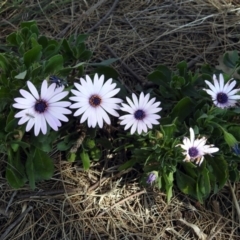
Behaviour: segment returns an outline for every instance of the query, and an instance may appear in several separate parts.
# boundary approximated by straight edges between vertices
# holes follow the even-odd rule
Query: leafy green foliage
[[[118,81],[118,72],[110,65],[119,59],[109,59],[98,62],[90,62],[92,54],[85,43],[89,35],[82,34],[64,39],[57,40],[41,35],[35,21],[21,23],[20,28],[17,32],[11,33],[7,38],[6,52],[0,54],[0,151],[6,158],[6,177],[9,184],[14,188],[22,188],[27,182],[33,190],[37,182],[50,179],[54,173],[54,162],[50,154],[58,151],[64,159],[70,162],[81,161],[84,170],[89,170],[92,161],[100,161],[106,152],[117,152],[122,151],[127,156],[127,160],[119,167],[120,171],[137,166],[144,172],[141,182],[146,186],[147,177],[153,172],[156,177],[154,184],[166,193],[168,203],[171,199],[175,184],[182,192],[202,202],[212,193],[219,191],[228,180],[239,181],[240,150],[238,146],[240,139],[239,115],[240,107],[221,109],[213,106],[212,100],[203,89],[206,85],[204,80],[212,81],[212,75],[222,73],[226,81],[233,76],[240,80],[240,59],[237,51],[228,52],[224,54],[217,69],[204,64],[199,70],[194,73],[188,70],[187,63],[183,61],[179,63],[174,71],[163,65],[159,66],[146,77],[150,82],[154,83],[154,87],[148,90],[161,104],[162,109],[160,122],[160,126],[155,126],[152,130],[140,135],[130,135],[126,133],[115,133],[111,137],[102,134],[103,130],[88,128],[83,124],[79,124],[79,120],[72,117],[57,132],[47,129],[47,134],[36,137],[31,132],[25,132],[23,125],[19,126],[15,117],[16,111],[12,109],[13,99],[19,96],[19,89],[26,89],[26,83],[29,79],[38,89],[44,79],[51,81],[51,76],[56,75],[63,81],[67,91],[71,90],[76,79],[83,76],[86,68],[92,77],[95,73],[104,74],[105,80],[112,78],[117,87],[121,89],[118,96],[124,99],[128,93],[122,83]],[[189,127],[194,129],[196,136],[207,137],[207,144],[213,144],[220,149],[216,154],[204,156],[206,160],[199,166],[192,162],[184,162],[185,156],[179,146],[184,138],[189,136]],[[135,93],[142,87],[136,86]]]
[[[56,75],[63,79],[64,83],[71,85],[68,90],[70,90],[75,79],[81,77],[84,73],[85,67],[90,66],[97,72],[106,74],[111,78],[118,77],[117,72],[109,66],[117,59],[109,59],[97,64],[92,63],[88,63],[92,55],[91,51],[87,49],[85,42],[89,36],[85,34],[81,34],[77,36],[71,36],[67,39],[55,40],[42,35],[39,31],[35,21],[21,22],[19,30],[10,34],[6,39],[7,43],[6,48],[8,51],[4,53],[0,53],[0,69],[1,73],[0,78],[0,151],[7,156],[7,162],[6,177],[10,185],[15,188],[19,188],[28,182],[31,188],[35,188],[36,182],[49,179],[52,177],[54,170],[53,160],[49,157],[49,152],[57,150],[63,152],[69,162],[73,162],[78,160],[82,161],[84,169],[88,169],[92,160],[97,161],[102,157],[102,145],[90,138],[92,133],[89,131],[86,144],[84,142],[77,148],[75,153],[70,151],[78,140],[79,136],[76,127],[75,120],[71,120],[67,123],[57,132],[48,130],[46,135],[39,135],[36,137],[31,133],[25,133],[24,126],[19,126],[18,121],[14,116],[17,112],[12,110],[13,99],[19,96],[19,89],[26,89],[26,81],[30,80],[38,89],[44,79],[48,79],[52,75]],[[104,141],[105,146],[107,141]]]

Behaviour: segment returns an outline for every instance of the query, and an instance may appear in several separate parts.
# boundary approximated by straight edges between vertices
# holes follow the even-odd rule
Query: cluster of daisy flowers
[[[155,125],[159,124],[160,115],[158,113],[163,109],[159,107],[161,103],[156,101],[156,98],[150,98],[150,94],[140,93],[139,99],[133,92],[132,99],[126,97],[126,103],[123,102],[122,99],[114,97],[121,89],[116,87],[111,78],[104,82],[104,76],[99,76],[95,74],[93,81],[87,74],[85,78],[80,78],[80,83],[74,83],[75,89],[70,90],[74,96],[68,97],[72,102],[63,100],[70,92],[64,91],[65,85],[61,83],[57,77],[51,78],[52,82],[49,87],[47,80],[43,80],[39,94],[35,86],[29,81],[27,81],[27,86],[30,92],[23,89],[19,90],[22,97],[15,98],[14,108],[21,109],[14,117],[20,118],[18,125],[26,124],[26,131],[30,131],[34,126],[34,132],[35,136],[39,136],[40,130],[43,134],[47,134],[47,124],[56,132],[62,124],[61,122],[67,122],[68,118],[64,116],[72,113],[71,109],[76,109],[73,116],[77,117],[80,116],[80,123],[87,121],[88,127],[94,127],[98,126],[102,129],[104,122],[111,125],[110,115],[118,117],[120,121],[120,125],[125,125],[124,130],[131,128],[130,134],[146,132]],[[213,84],[205,80],[210,89],[204,89],[212,98],[214,105],[220,108],[228,108],[236,105],[238,99],[240,99],[240,95],[236,95],[240,89],[234,89],[236,82],[235,80],[230,80],[224,85],[224,79],[221,73],[218,80],[213,74]],[[190,128],[190,138],[184,138],[183,143],[179,145],[184,149],[183,155],[186,155],[185,161],[195,161],[199,165],[203,162],[203,155],[215,152],[219,150],[211,145],[206,145],[206,138],[196,139],[192,128]],[[118,112],[120,110],[128,114],[120,116]]]
[[[132,99],[126,97],[127,103],[123,103],[122,99],[114,97],[120,90],[120,88],[116,88],[116,83],[113,83],[111,78],[104,82],[104,75],[99,77],[96,73],[92,82],[91,78],[87,74],[85,78],[80,78],[80,83],[74,83],[75,89],[70,90],[74,96],[68,98],[75,103],[68,101],[62,101],[69,93],[68,91],[64,91],[64,85],[55,77],[51,78],[52,82],[49,87],[46,79],[44,80],[39,93],[35,86],[29,81],[27,81],[27,85],[29,92],[23,89],[20,89],[20,93],[22,97],[15,98],[14,108],[21,109],[15,116],[16,118],[20,118],[18,124],[21,125],[26,123],[26,131],[30,131],[34,126],[34,132],[35,136],[39,136],[40,130],[43,134],[47,134],[47,123],[55,132],[62,125],[61,121],[66,122],[69,120],[65,115],[73,113],[70,109],[76,109],[73,116],[77,117],[80,116],[80,123],[87,121],[88,127],[94,127],[98,126],[102,129],[104,122],[111,125],[110,115],[117,117],[119,117],[120,125],[125,125],[125,130],[131,128],[131,134],[133,134],[137,131],[140,134],[147,131],[152,128],[154,124],[159,124],[160,115],[155,114],[161,111],[160,102],[156,102],[154,98],[150,99],[150,95],[141,93],[139,99],[133,92]],[[125,115],[119,116],[118,110],[128,113]]]

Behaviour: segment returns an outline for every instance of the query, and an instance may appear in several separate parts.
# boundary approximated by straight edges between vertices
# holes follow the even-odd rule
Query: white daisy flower
[[[229,80],[224,86],[224,79],[222,74],[219,75],[219,80],[217,80],[216,75],[213,75],[213,78],[214,84],[210,83],[209,81],[205,80],[205,82],[209,87],[211,89],[202,89],[204,90],[210,95],[211,95],[213,101],[216,106],[220,108],[226,108],[231,107],[236,105],[238,99],[240,99],[240,95],[234,95],[240,91],[240,89],[237,89],[233,90],[236,84],[236,81],[234,80]]]
[[[126,97],[126,99],[129,105],[122,103],[121,111],[125,111],[129,113],[118,118],[123,121],[120,122],[121,125],[126,125],[124,129],[125,130],[129,129],[131,126],[131,134],[133,134],[137,129],[138,134],[142,134],[142,131],[146,133],[149,127],[151,129],[153,124],[158,124],[160,123],[156,120],[161,118],[160,117],[160,116],[155,113],[160,112],[162,108],[159,108],[160,102],[155,102],[156,98],[152,98],[149,102],[150,94],[148,93],[145,97],[143,93],[140,94],[139,101],[136,96],[133,92],[132,97],[133,101]]]
[[[90,77],[86,74],[86,80],[80,77],[80,83],[73,83],[78,90],[70,90],[76,96],[70,97],[70,100],[77,102],[71,105],[70,108],[77,108],[77,110],[74,114],[74,116],[82,115],[80,121],[82,123],[87,120],[89,127],[96,127],[97,123],[100,128],[104,127],[103,126],[103,120],[108,124],[112,123],[107,113],[112,115],[118,117],[119,115],[116,110],[117,110],[121,107],[117,104],[122,102],[122,100],[118,98],[113,98],[113,96],[117,94],[120,90],[120,88],[115,88],[117,84],[112,83],[112,79],[108,79],[104,84],[104,75],[101,75],[99,79],[98,74],[95,74],[93,82]]]
[[[196,165],[197,164],[201,165],[204,159],[204,155],[213,153],[219,151],[219,148],[214,147],[214,145],[206,145],[206,143],[207,139],[204,137],[197,139],[195,139],[195,135],[193,130],[194,129],[190,128],[190,139],[186,137],[183,140],[183,144],[179,144],[175,146],[181,146],[181,148],[185,150],[183,153],[183,154],[187,156],[185,157],[184,161],[190,162],[191,161],[196,161]]]
[[[67,96],[69,92],[63,91],[64,87],[60,87],[56,88],[55,82],[48,87],[47,81],[45,79],[41,86],[41,92],[40,96],[34,85],[29,81],[27,81],[27,85],[30,91],[30,94],[27,90],[20,89],[20,93],[23,97],[16,98],[14,99],[16,103],[13,104],[13,107],[19,109],[24,109],[15,115],[15,118],[20,118],[18,124],[21,125],[27,122],[26,131],[30,131],[34,125],[34,133],[36,137],[41,130],[44,135],[47,131],[47,122],[51,128],[57,131],[61,124],[60,120],[65,122],[69,121],[65,114],[69,114],[72,112],[66,108],[72,104],[67,101],[59,101]]]

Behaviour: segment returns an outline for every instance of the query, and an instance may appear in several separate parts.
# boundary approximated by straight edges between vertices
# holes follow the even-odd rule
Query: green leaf
[[[231,68],[235,68],[235,66],[236,66],[239,59],[238,53],[235,49],[234,51],[226,52],[223,57],[223,62],[227,67]]]
[[[23,57],[24,63],[25,64],[27,68],[31,66],[33,62],[36,62],[40,60],[42,55],[42,47],[43,46],[40,45],[36,46],[26,52]]]
[[[189,176],[179,170],[177,170],[176,175],[176,182],[178,187],[182,192],[191,196],[196,197],[196,180]]]
[[[86,62],[81,62],[72,67],[73,68],[78,68],[84,65],[86,65]]]
[[[211,187],[210,182],[209,173],[208,169],[204,168],[204,169],[201,174],[199,184],[199,189],[204,197],[204,198],[208,197],[211,191]]]
[[[20,155],[18,150],[15,154],[9,147],[8,151],[8,163],[6,171],[6,178],[11,187],[18,189],[18,188],[23,187],[26,181],[26,177],[24,171],[24,167],[21,161],[20,160]]]
[[[24,71],[16,75],[14,78],[23,80],[23,78],[24,80],[27,74],[27,70]]]
[[[9,88],[5,87],[1,87],[0,90],[0,100],[3,101],[6,99],[10,99]]]
[[[45,66],[45,67],[44,71],[46,75],[50,74],[54,72],[58,71],[63,68],[63,59],[62,55],[56,55],[52,57],[47,61],[47,62]]]
[[[125,170],[130,168],[134,166],[137,162],[137,160],[136,159],[132,159],[128,161],[127,161],[118,168],[119,171]]]
[[[90,63],[87,65],[94,66],[108,66],[115,62],[119,60],[118,58],[112,58],[105,60],[99,63]]]
[[[228,165],[223,156],[215,156],[213,157],[207,156],[205,157],[207,162],[212,168],[212,173],[215,177],[217,182],[218,182],[218,187],[216,187],[217,191],[221,189],[225,184],[228,178]]]
[[[13,32],[15,33],[10,33],[12,34],[8,35],[6,39],[8,43],[9,43],[15,46],[18,46],[18,43],[16,37],[17,33]]]
[[[178,118],[180,122],[182,122],[184,121],[186,117],[190,115],[194,109],[195,104],[194,103],[189,97],[184,97],[186,98],[182,98],[175,106],[172,111],[170,115],[172,118],[173,119]]]
[[[163,73],[159,71],[155,71],[151,73],[147,76],[148,80],[160,86],[160,90],[161,88],[161,86],[168,88],[169,86],[169,82],[166,81],[164,73]]]
[[[60,151],[65,151],[71,148],[73,143],[70,141],[71,142],[64,141],[62,141],[57,144],[57,149]]]
[[[11,141],[11,144],[16,144],[23,148],[23,149],[30,148],[30,144],[27,143],[19,140],[15,140]]]
[[[101,66],[97,67],[97,68],[95,72],[99,74],[99,76],[103,74],[105,76],[105,80],[109,79],[110,78],[116,79],[118,78],[118,74],[116,70],[111,67],[107,66]]]
[[[177,67],[179,71],[179,75],[183,77],[185,77],[187,70],[187,65],[186,61],[183,61],[179,63],[178,62]]]
[[[36,21],[32,20],[33,21],[21,22],[20,27],[21,25],[21,29],[22,28],[26,27],[29,28],[34,25],[36,25]]]
[[[78,59],[83,59],[85,61],[90,59],[92,55],[92,52],[90,50],[86,50],[84,51],[80,54],[79,55]]]
[[[170,82],[172,77],[172,72],[169,68],[164,65],[159,65],[156,70],[157,70],[162,73],[165,77],[165,80],[168,82]]]
[[[37,37],[39,35],[39,31],[38,28],[36,24],[32,24],[31,26],[30,24],[30,29],[32,33],[36,34]]]
[[[60,45],[53,43],[51,44],[49,40],[48,45],[44,50],[43,53],[46,59],[47,59],[57,54],[60,48]]]
[[[80,34],[82,35],[78,35],[76,41],[76,46],[80,45],[81,43],[85,42],[85,41],[88,37],[90,35],[84,34]]]
[[[167,125],[160,125],[160,127],[164,134],[164,137],[169,139],[173,138],[176,131],[176,127],[177,128],[175,124],[169,124]]]
[[[183,87],[185,83],[185,79],[183,77],[179,76],[173,76],[172,80],[170,84],[170,87],[174,89],[182,89],[182,87]]]
[[[18,124],[16,123],[19,121],[15,118],[13,119],[6,125],[5,130],[6,132],[10,132],[15,130],[17,128]]]
[[[171,173],[166,174],[168,173],[163,173],[163,178],[165,183],[165,187],[167,195],[167,203],[170,203],[171,197],[172,199],[172,195],[173,179],[174,181],[173,176],[173,172],[169,172]]]
[[[35,177],[36,181],[46,180],[50,179],[53,175],[54,171],[54,165],[52,160],[47,153],[36,148],[32,159],[35,173]]]
[[[73,52],[70,46],[68,41],[65,39],[63,39],[62,44],[62,46],[61,46],[68,56],[73,56]]]
[[[33,162],[32,154],[29,154],[27,158],[26,164],[25,165],[27,176],[28,176],[29,184],[32,190],[33,189],[34,191],[35,187],[35,174],[34,174],[35,172]]]
[[[99,148],[95,147],[94,148],[90,150],[90,155],[91,159],[95,161],[99,161],[102,155],[102,152]]]
[[[44,50],[48,45],[48,40],[46,36],[41,36],[38,38],[38,42],[43,48]]]
[[[86,152],[82,149],[81,154],[80,152],[80,157],[82,161],[84,170],[88,170],[90,167],[90,159],[88,153]]]
[[[76,153],[71,153],[67,154],[67,161],[70,162],[75,162],[77,155],[76,157]]]
[[[9,69],[8,70],[9,66],[9,62],[8,59],[4,56],[5,55],[0,53],[0,70],[3,70],[3,72],[7,72]]]

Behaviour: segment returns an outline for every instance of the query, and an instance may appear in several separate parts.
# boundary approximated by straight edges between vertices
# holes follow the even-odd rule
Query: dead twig
[[[107,0],[101,0],[92,6],[85,12],[80,15],[77,21],[75,21],[75,24],[72,24],[72,23],[67,26],[59,33],[55,36],[56,38],[60,37],[61,38],[66,34],[68,30],[72,28],[73,29],[75,29],[77,25],[78,27],[79,22],[81,22],[87,17],[101,5]]]
[[[112,206],[102,212],[96,216],[95,217],[97,218],[101,216],[105,213],[112,210],[114,208],[118,205],[120,205],[127,201],[128,200],[132,198],[140,195],[146,193],[146,192],[147,191],[143,190],[139,192],[129,196],[122,200],[118,202]]]
[[[233,188],[230,182],[228,182],[229,187],[231,191],[233,199],[233,202],[237,212],[238,218],[239,223],[240,221],[240,209],[237,198],[236,197],[234,190],[235,192],[235,183]]]
[[[6,239],[6,237],[9,233],[15,226],[21,222],[21,221],[27,214],[29,212],[33,209],[32,208],[31,206],[27,208],[15,221],[11,224],[10,225],[5,231],[0,238],[0,240],[2,240]]]
[[[105,46],[112,55],[113,57],[118,58],[123,66],[132,76],[136,78],[136,80],[142,84],[146,83],[144,82],[146,81],[141,80],[136,73],[131,70],[125,63],[125,62],[120,59],[110,46],[106,45]]]
[[[191,60],[187,63],[187,67],[188,69],[192,67],[202,58],[203,58],[204,53],[205,55],[207,54],[214,49],[220,44],[220,39],[217,40],[208,46],[206,50],[204,51],[205,52],[197,56]]]
[[[9,201],[5,211],[7,213],[10,206],[11,205],[14,198],[17,192],[18,191],[14,191]]]
[[[90,33],[97,28],[108,18],[115,8],[119,1],[120,0],[115,0],[112,6],[103,18],[98,21],[92,28],[87,31],[87,33]]]

